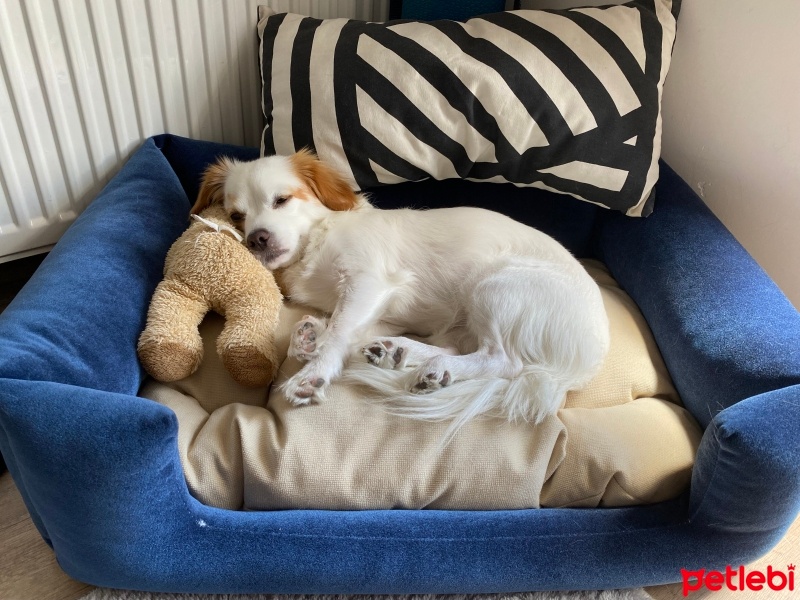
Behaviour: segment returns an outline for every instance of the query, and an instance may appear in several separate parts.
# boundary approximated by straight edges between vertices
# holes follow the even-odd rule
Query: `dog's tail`
[[[366,386],[372,391],[375,399],[389,413],[418,420],[451,422],[444,436],[444,443],[448,443],[457,432],[470,420],[481,415],[503,418],[515,423],[520,421],[538,423],[554,413],[561,407],[568,391],[576,386],[577,381],[569,381],[554,374],[554,370],[541,365],[528,365],[513,379],[495,378],[458,381],[451,385],[426,394],[415,394],[408,391],[410,372],[381,369],[366,363],[350,364],[343,374],[344,382]]]

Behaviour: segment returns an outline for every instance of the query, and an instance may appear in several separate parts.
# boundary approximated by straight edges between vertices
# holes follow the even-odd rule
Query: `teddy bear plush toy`
[[[264,386],[271,382],[277,369],[277,359],[274,343],[274,336],[282,303],[282,296],[272,274],[248,251],[217,198],[219,191],[212,166],[205,174],[198,200],[192,211],[195,221],[174,243],[166,256],[163,279],[156,288],[149,307],[146,326],[139,339],[138,352],[140,360],[146,371],[156,379],[166,382],[179,380],[193,374],[203,359],[203,343],[197,327],[210,309],[225,317],[226,323],[217,340],[217,350],[225,367],[236,382],[249,387]]]

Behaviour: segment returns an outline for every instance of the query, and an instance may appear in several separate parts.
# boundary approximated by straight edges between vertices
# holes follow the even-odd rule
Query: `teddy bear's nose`
[[[247,246],[252,251],[263,251],[267,246],[270,235],[265,229],[258,229],[250,233],[247,237]]]

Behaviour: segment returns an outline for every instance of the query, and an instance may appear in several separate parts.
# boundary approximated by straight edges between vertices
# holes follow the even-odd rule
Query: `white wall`
[[[665,86],[663,156],[689,183],[780,286],[796,307],[800,307],[800,157],[800,2],[796,0],[770,0],[762,3],[751,0],[685,0],[680,17],[672,68]]]
[[[800,0],[683,0],[672,65],[665,87],[663,106],[663,157],[696,191],[785,292],[796,307],[800,307],[800,127]],[[523,0],[523,8],[559,8],[589,4],[600,5],[614,2],[593,0]]]

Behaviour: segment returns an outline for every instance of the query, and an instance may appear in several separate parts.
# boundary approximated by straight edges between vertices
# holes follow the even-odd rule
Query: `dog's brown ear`
[[[328,208],[335,211],[349,210],[355,207],[358,202],[357,197],[350,185],[341,174],[318,159],[314,153],[307,149],[303,149],[288,157],[296,173],[313,194]]]
[[[235,165],[235,161],[226,157],[221,157],[217,162],[208,166],[203,175],[200,190],[196,201],[190,212],[193,214],[198,214],[204,210],[214,202],[222,202],[224,198],[224,185],[232,167]]]

